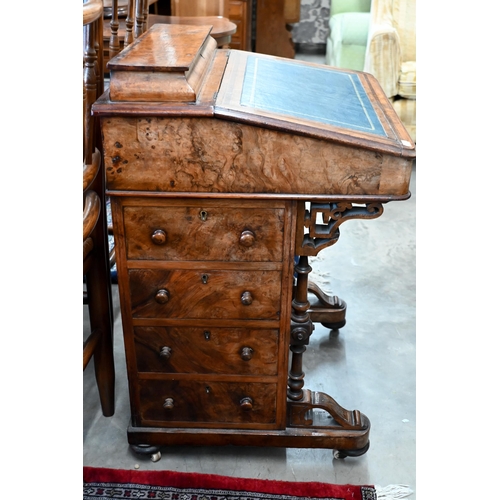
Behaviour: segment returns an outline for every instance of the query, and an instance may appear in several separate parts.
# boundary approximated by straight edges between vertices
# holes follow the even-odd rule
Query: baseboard
[[[307,54],[311,54],[326,55],[326,43],[295,43],[295,48],[296,52],[299,52]]]

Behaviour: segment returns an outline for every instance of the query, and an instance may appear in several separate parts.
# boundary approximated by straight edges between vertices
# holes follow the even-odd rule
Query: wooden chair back
[[[83,157],[84,163],[91,163],[94,150],[94,132],[93,127],[94,121],[91,115],[91,108],[97,97],[101,95],[104,89],[104,85],[102,39],[103,27],[103,19],[102,15],[103,11],[102,0],[88,0],[83,6],[83,41],[84,45],[83,50],[83,121],[84,125],[83,130],[84,146]]]
[[[148,26],[149,6],[157,0],[104,0],[104,19],[103,34],[104,50],[103,54],[104,58],[104,72],[108,73],[106,65],[109,60],[117,55],[138,37],[147,30]]]
[[[111,19],[109,22],[110,29],[109,50],[109,59],[117,55],[136,38],[142,34],[146,30],[148,10],[148,3],[144,0],[107,0],[111,5]],[[120,24],[125,24],[125,29],[123,35],[123,40],[120,40],[119,32]],[[122,23],[119,22],[122,18]],[[124,10],[126,8],[126,15]]]
[[[113,346],[113,318],[109,264],[103,170],[101,162],[100,143],[100,135],[97,123],[92,115],[91,107],[104,90],[103,42],[103,7],[102,0],[88,0],[83,5],[83,37],[84,41],[83,56],[83,274],[85,278],[86,288],[84,295],[84,304],[88,305],[90,332],[83,344],[83,367],[84,371],[93,357],[94,368],[103,414],[108,417],[114,414],[115,401],[114,397],[115,383],[115,376]]]

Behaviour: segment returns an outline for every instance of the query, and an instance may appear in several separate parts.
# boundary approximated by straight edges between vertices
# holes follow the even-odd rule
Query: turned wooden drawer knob
[[[251,398],[249,397],[244,397],[240,402],[240,406],[244,411],[248,411],[252,410],[253,406],[253,402]]]
[[[159,289],[161,290],[158,290],[155,296],[155,298],[156,302],[160,304],[164,304],[168,302],[169,300],[169,294],[168,290],[164,289]]]
[[[250,347],[243,347],[241,351],[241,357],[244,361],[248,361],[251,359],[252,359],[254,352],[252,348]]]
[[[248,291],[245,291],[241,296],[241,301],[243,305],[248,305],[252,304],[253,300],[252,294]]]
[[[165,359],[169,359],[170,358],[172,353],[172,349],[169,347],[165,346],[161,348],[160,352],[160,356]]]
[[[154,244],[158,245],[162,245],[165,244],[167,237],[165,231],[164,231],[160,229],[159,230],[155,230],[152,235],[151,238]]]
[[[163,404],[163,407],[167,410],[172,410],[174,407],[174,402],[172,398],[166,398]]]
[[[255,242],[255,235],[252,231],[248,230],[246,230],[241,233],[239,241],[240,244],[245,247],[251,247]]]

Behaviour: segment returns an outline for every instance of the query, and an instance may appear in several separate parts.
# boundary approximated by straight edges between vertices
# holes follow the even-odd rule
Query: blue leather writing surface
[[[260,110],[321,123],[352,130],[386,136],[383,128],[359,79],[358,75],[333,69],[316,67],[279,60],[249,56],[247,61],[240,104]]]

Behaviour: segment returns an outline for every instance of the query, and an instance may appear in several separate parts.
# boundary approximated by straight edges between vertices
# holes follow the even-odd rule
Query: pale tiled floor
[[[101,413],[91,365],[84,374],[83,465],[130,469],[138,465],[143,470],[174,470],[295,481],[317,481],[333,483],[375,484],[385,486],[391,484],[405,484],[416,490],[416,450],[415,345],[416,341],[415,298],[415,233],[416,173],[414,169],[411,185],[412,196],[408,201],[388,203],[381,218],[371,221],[350,221],[341,226],[341,236],[337,244],[323,251],[312,262],[314,279],[326,289],[347,301],[347,325],[337,332],[330,331],[318,324],[304,356],[306,387],[328,393],[347,409],[358,409],[367,415],[371,421],[370,448],[362,457],[333,460],[332,450],[231,447],[182,447],[162,448],[162,459],[157,462],[133,453],[128,446],[126,432],[129,419],[128,397],[120,314],[116,285],[115,292],[116,412],[113,417],[105,418]],[[323,57],[307,55],[299,58],[321,63]],[[88,326],[84,312],[84,327]]]

